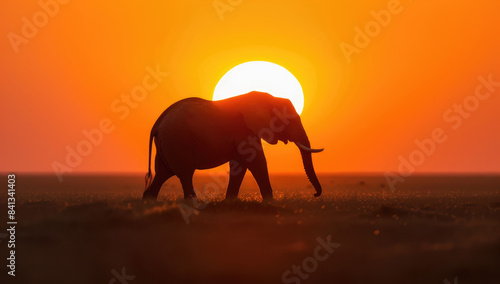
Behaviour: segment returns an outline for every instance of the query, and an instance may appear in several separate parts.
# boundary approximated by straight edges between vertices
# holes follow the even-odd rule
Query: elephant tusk
[[[295,142],[299,148],[301,148],[303,150],[313,153],[318,153],[323,151],[324,149],[325,148],[319,149],[312,149],[298,142]]]

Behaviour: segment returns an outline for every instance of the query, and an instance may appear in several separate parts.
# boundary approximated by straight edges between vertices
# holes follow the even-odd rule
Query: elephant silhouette
[[[144,199],[150,198],[156,199],[164,182],[174,175],[180,179],[185,199],[196,198],[192,180],[195,170],[212,168],[230,162],[229,183],[225,199],[233,199],[237,197],[241,183],[247,170],[254,176],[264,200],[273,199],[266,159],[262,148],[261,139],[273,145],[280,141],[284,143],[293,142],[299,147],[306,175],[316,191],[315,196],[321,196],[322,190],[313,166],[311,153],[320,152],[324,149],[311,149],[309,140],[298,115],[289,99],[274,97],[267,93],[253,91],[249,93],[218,101],[211,101],[194,97],[183,99],[173,104],[163,112],[152,127],[149,143],[149,163],[146,178],[146,188],[143,194]],[[156,173],[153,180],[151,170],[151,153],[153,139],[156,147],[155,168]]]

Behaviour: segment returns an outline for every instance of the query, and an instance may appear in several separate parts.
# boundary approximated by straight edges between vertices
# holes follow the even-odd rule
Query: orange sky
[[[475,1],[301,1],[221,0],[214,3],[234,3],[232,9],[218,14],[213,1],[71,1],[54,7],[54,0],[42,0],[52,13],[46,17],[38,1],[11,2],[0,11],[2,39],[0,43],[1,77],[1,171],[51,172],[54,161],[66,165],[67,146],[74,148],[86,138],[81,131],[97,128],[103,119],[108,119],[113,129],[79,161],[70,166],[73,172],[145,172],[147,168],[148,139],[151,126],[164,109],[177,100],[191,96],[210,99],[217,81],[231,68],[246,61],[263,60],[280,64],[294,74],[303,86],[306,105],[301,116],[313,147],[326,149],[323,153],[314,155],[316,172],[377,172],[397,169],[400,156],[407,158],[417,147],[413,140],[429,138],[435,128],[442,128],[448,137],[415,169],[420,172],[500,172],[500,88],[478,104],[460,126],[443,120],[443,114],[455,104],[463,104],[466,97],[474,94],[481,75],[500,82],[500,1]],[[302,165],[297,147],[280,145],[265,147],[270,172],[302,172]],[[127,114],[120,101],[111,106],[122,95],[143,84],[147,66],[170,74],[166,77],[147,82],[154,87]],[[340,46],[355,45],[356,27],[364,30],[368,24],[370,34],[368,43],[347,59]],[[390,11],[391,21],[373,25],[373,12]],[[23,16],[33,24],[33,15],[40,26],[36,32],[24,27]]]

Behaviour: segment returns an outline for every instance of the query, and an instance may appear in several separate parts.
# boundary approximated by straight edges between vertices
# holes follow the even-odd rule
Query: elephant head
[[[274,97],[269,94],[260,92],[251,92],[251,93],[240,96],[243,101],[238,103],[240,112],[242,113],[247,127],[258,137],[273,145],[280,141],[286,144],[290,141],[296,144],[300,151],[306,175],[316,191],[315,197],[319,197],[322,193],[322,189],[315,172],[312,161],[312,153],[322,152],[324,149],[312,149],[307,135],[300,118],[291,102],[287,99]]]

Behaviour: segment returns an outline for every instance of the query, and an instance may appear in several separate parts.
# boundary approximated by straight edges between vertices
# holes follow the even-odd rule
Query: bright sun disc
[[[303,110],[304,102],[304,97],[301,85],[294,75],[282,66],[270,62],[262,61],[252,61],[240,64],[234,67],[225,74],[216,85],[213,97],[213,100],[220,100],[247,93],[253,91],[257,91],[269,93],[275,97],[286,98],[290,100],[294,106],[299,116]]]

